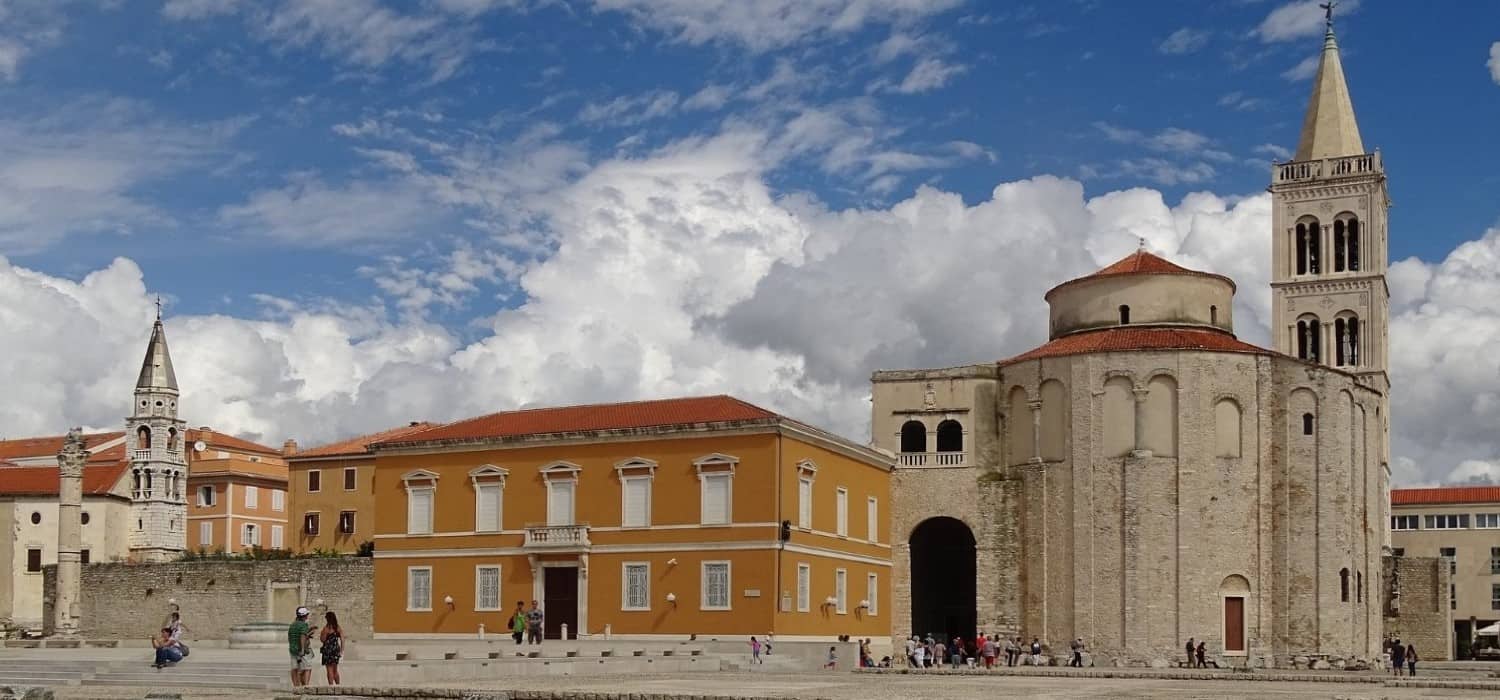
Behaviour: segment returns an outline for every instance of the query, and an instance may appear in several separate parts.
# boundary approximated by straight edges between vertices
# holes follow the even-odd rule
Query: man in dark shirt
[[[537,601],[533,600],[531,603],[531,608],[526,612],[528,639],[528,644],[541,644],[543,637],[544,614]]]

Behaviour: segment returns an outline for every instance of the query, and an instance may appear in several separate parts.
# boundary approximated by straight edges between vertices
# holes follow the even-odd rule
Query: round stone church
[[[1295,160],[1272,166],[1273,350],[1238,340],[1232,314],[1235,283],[1227,277],[1182,267],[1142,250],[1087,276],[1062,283],[1045,293],[1050,312],[1049,342],[1003,361],[944,369],[881,371],[873,375],[874,443],[899,455],[893,482],[893,636],[997,634],[1044,642],[1057,655],[1081,637],[1098,665],[1166,665],[1182,658],[1187,639],[1206,641],[1210,658],[1222,666],[1286,666],[1324,661],[1336,666],[1379,657],[1382,638],[1381,570],[1388,521],[1385,176],[1379,154],[1364,152],[1330,28]]]

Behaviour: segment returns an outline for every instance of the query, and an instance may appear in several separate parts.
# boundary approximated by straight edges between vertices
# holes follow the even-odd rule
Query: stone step
[[[41,677],[74,678],[88,675],[88,671],[57,669],[35,669],[31,670],[23,669],[12,669],[10,670],[0,670],[0,679],[5,679],[17,677]]]
[[[7,686],[60,685],[77,685],[83,678],[83,674],[78,674],[74,676],[62,677],[52,675],[30,674],[0,674],[0,687]]]
[[[82,679],[81,684],[86,685],[172,686],[189,685],[197,687],[252,688],[265,688],[278,687],[286,682],[281,676],[180,673],[177,669],[168,668],[160,671],[150,670],[143,672],[121,672],[101,673],[92,678]]]
[[[173,688],[229,689],[274,690],[283,689],[289,685],[284,682],[256,681],[230,681],[209,677],[193,677],[189,678],[174,678],[165,684]],[[101,678],[85,679],[78,684],[84,686],[145,687],[157,687],[163,684],[163,679]]]

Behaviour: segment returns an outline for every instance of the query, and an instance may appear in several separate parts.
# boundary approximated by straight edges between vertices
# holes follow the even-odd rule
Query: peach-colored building
[[[236,552],[252,549],[287,549],[293,545],[288,531],[287,464],[280,450],[203,428],[187,430],[188,495],[188,546],[189,550]]]
[[[288,454],[290,509],[296,530],[287,546],[299,552],[324,551],[357,552],[361,544],[373,541],[375,512],[374,507],[375,457],[367,446],[381,441],[398,439],[408,434],[434,427],[433,423],[414,422],[401,427],[357,437]]]

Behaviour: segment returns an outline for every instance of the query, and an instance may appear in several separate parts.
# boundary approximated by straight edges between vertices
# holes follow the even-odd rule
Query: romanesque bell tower
[[[178,418],[178,388],[167,345],[159,310],[135,389],[132,414],[126,422],[132,481],[132,502],[129,543],[132,561],[170,561],[186,549],[186,509],[187,469],[183,454],[185,433],[184,422]]]

